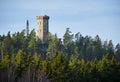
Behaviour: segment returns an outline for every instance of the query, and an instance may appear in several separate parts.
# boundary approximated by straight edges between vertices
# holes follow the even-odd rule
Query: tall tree
[[[52,39],[48,46],[47,53],[48,55],[52,56],[54,54],[63,53],[63,51],[62,47],[63,47],[62,43],[60,39],[59,40],[56,34],[52,36]]]
[[[35,54],[35,50],[36,38],[36,34],[34,29],[33,29],[30,34],[29,39],[28,45],[28,49],[30,53],[31,54]]]
[[[93,46],[93,53],[92,53],[94,57],[95,59],[95,56],[98,60],[102,59],[103,54],[102,51],[102,45],[101,40],[98,35],[97,35],[94,40],[93,44],[92,48]]]
[[[10,32],[8,32],[7,36],[5,38],[2,42],[2,46],[1,44],[2,48],[1,46],[2,52],[2,54],[3,56],[8,53],[11,55],[12,53],[13,45],[12,44],[12,40]]]
[[[65,33],[63,37],[63,43],[66,50],[65,50],[69,61],[69,59],[70,59],[73,52],[73,47],[74,49],[73,45],[74,46],[73,38],[73,34],[71,34],[71,30],[70,32],[69,28],[67,28]]]
[[[110,55],[114,55],[114,47],[111,39],[108,44],[108,52]]]
[[[21,78],[24,73],[26,69],[26,59],[27,61],[26,54],[21,50],[19,50],[15,58],[15,80],[16,82]]]
[[[118,43],[115,48],[115,54],[116,58],[120,61],[120,44]]]

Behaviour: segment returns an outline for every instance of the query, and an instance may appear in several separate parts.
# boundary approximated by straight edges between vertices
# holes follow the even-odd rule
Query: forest
[[[101,38],[97,34],[94,38],[90,36],[84,36],[79,32],[75,34],[72,33],[69,28],[66,28],[66,30],[63,36],[63,38],[59,38],[58,39],[57,34],[52,34],[50,33],[48,34],[44,43],[38,38],[36,34],[35,29],[31,30],[29,34],[27,36],[26,31],[27,30],[22,30],[21,32],[17,32],[12,34],[9,32],[5,35],[0,35],[0,82],[120,82],[120,43],[116,44],[116,45],[112,43],[112,40],[106,41],[101,41]]]

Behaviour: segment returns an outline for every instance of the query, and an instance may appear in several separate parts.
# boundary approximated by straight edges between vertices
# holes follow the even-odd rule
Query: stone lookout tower
[[[37,35],[41,40],[44,44],[47,34],[48,36],[49,28],[49,16],[45,15],[43,16],[39,16],[35,17],[37,18]]]

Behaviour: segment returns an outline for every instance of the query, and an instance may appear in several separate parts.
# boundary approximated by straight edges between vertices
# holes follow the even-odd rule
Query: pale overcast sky
[[[46,15],[50,16],[49,28],[51,33],[57,33],[57,34],[61,39],[67,27],[69,27],[73,34],[74,33],[80,32],[83,36],[89,35],[93,37],[94,37],[98,34],[101,38],[103,40],[108,40],[112,39],[113,43],[115,44],[120,43],[120,0],[0,0],[0,34],[7,34],[8,31],[12,31],[10,32],[13,33],[19,31],[20,31],[26,28],[26,21],[28,18],[30,25],[30,29],[36,29],[36,16],[43,15],[47,14]]]

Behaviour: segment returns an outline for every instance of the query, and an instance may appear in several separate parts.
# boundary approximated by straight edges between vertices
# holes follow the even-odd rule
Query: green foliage
[[[27,60],[25,53],[21,50],[19,50],[15,58],[15,63],[14,61],[16,71],[15,69],[15,77],[16,81],[19,77],[22,77],[22,75],[26,69],[26,58]]]
[[[49,57],[54,55],[52,54],[57,55],[59,53],[63,53],[62,45],[63,47],[61,40],[57,38],[57,35],[56,34],[52,36],[51,39],[52,39],[48,46],[47,53],[48,58]]]
[[[108,41],[102,42],[99,36],[98,35],[93,38],[90,36],[82,36],[79,32],[75,34],[71,34],[71,32],[69,28],[67,28],[62,40],[58,38],[56,34],[54,35],[53,36],[50,32],[49,34],[46,38],[46,40],[44,44],[40,41],[40,39],[36,37],[36,34],[34,28],[27,37],[25,34],[25,30],[15,33],[11,36],[10,32],[5,36],[6,35],[1,36],[0,34],[0,59],[1,57],[0,64],[0,81],[5,81],[5,79],[7,79],[12,82],[44,82],[48,81],[55,82],[119,82],[120,80],[119,78],[120,74],[120,44],[117,44],[115,48],[112,42],[112,40]],[[43,57],[47,55],[47,56],[48,57],[44,58]],[[2,78],[5,77],[7,78]]]
[[[72,54],[73,54],[74,47],[73,38],[74,35],[70,33],[72,32],[68,29],[70,28],[66,28],[66,31],[63,37],[63,42],[65,49],[65,50],[67,57],[68,61],[70,59]]]
[[[68,67],[68,63],[64,55],[62,54],[57,54],[59,55],[54,55],[50,60],[46,60],[43,65],[44,65],[45,69],[44,67],[44,70],[47,74],[50,79],[51,77],[51,79],[53,82],[60,81],[60,82],[67,81],[68,74],[67,76],[68,69],[67,71]]]
[[[28,49],[30,53],[31,54],[36,54],[34,53],[35,51],[36,38],[36,34],[34,29],[33,29],[30,34],[29,39],[28,45]]]
[[[7,69],[8,68],[10,63],[10,59],[8,54],[6,54],[0,63],[0,70],[3,69]]]

